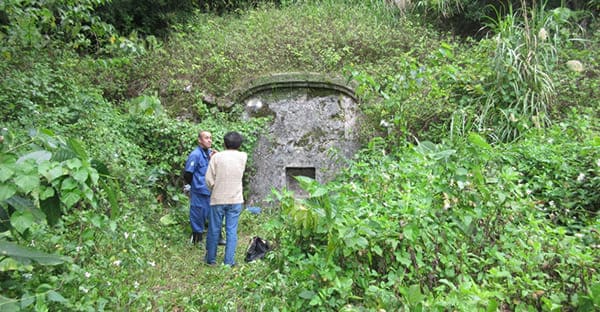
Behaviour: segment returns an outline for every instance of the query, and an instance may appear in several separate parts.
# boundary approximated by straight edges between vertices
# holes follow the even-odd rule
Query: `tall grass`
[[[498,16],[497,20],[491,25],[496,34],[494,39],[495,49],[490,60],[494,74],[488,82],[490,88],[479,119],[480,130],[493,129],[493,134],[499,141],[508,141],[516,139],[527,129],[545,127],[551,123],[549,111],[555,105],[557,97],[551,73],[558,60],[557,52],[560,42],[551,32],[556,29],[556,22],[550,13],[545,11],[543,5],[528,7],[524,1],[522,7],[516,11],[509,7],[509,14],[503,17]]]

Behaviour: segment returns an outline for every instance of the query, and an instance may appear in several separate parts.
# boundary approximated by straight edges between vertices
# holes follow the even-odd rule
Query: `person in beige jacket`
[[[224,264],[231,266],[235,265],[235,251],[237,244],[237,232],[239,217],[242,210],[242,205],[244,201],[242,179],[244,173],[247,160],[247,154],[239,150],[243,140],[241,134],[234,132],[228,132],[224,137],[225,150],[213,155],[209,163],[205,178],[207,186],[211,190],[209,216],[209,221],[206,246],[207,250],[205,260],[207,264],[216,264],[217,243],[223,222],[225,218],[225,231],[226,235]]]

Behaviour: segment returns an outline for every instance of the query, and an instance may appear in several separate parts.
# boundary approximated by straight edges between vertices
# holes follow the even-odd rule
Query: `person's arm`
[[[184,192],[189,192],[191,188],[191,184],[193,180],[193,172],[195,169],[194,165],[196,160],[193,153],[188,156],[188,158],[186,161],[184,172],[183,176],[185,184],[184,187]]]
[[[209,164],[208,169],[207,169],[205,177],[205,182],[208,188],[208,189],[212,191],[214,186],[216,174],[215,169],[215,165],[216,161],[214,159],[209,162]]]

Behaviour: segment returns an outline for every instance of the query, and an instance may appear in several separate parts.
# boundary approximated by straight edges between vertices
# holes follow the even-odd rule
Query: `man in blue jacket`
[[[210,132],[206,131],[200,131],[198,135],[198,146],[190,153],[186,162],[184,176],[185,184],[184,191],[190,193],[190,223],[192,231],[192,235],[190,240],[192,244],[196,245],[201,243],[203,234],[205,231],[205,226],[208,220],[208,212],[210,208],[210,198],[211,192],[208,188],[205,181],[205,176],[208,166],[210,158],[217,151],[211,150],[212,142],[212,136]]]

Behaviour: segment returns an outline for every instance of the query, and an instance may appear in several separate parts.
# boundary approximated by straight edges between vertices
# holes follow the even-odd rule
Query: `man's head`
[[[205,149],[209,149],[212,145],[212,136],[210,132],[206,131],[200,131],[198,135],[198,143],[201,148]]]
[[[237,132],[228,132],[224,137],[224,144],[226,149],[233,149],[238,150],[241,145],[243,141],[243,137]]]

